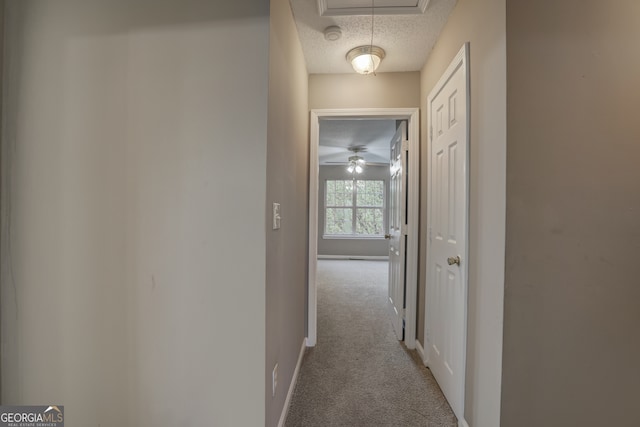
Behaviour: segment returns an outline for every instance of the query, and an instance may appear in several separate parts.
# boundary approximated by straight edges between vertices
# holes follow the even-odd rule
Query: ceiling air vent
[[[320,16],[348,16],[371,15],[371,0],[317,0]],[[424,14],[428,6],[430,0],[375,0],[375,15],[407,15]]]

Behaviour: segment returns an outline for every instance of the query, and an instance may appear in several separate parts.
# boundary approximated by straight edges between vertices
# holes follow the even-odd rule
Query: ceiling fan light
[[[361,172],[362,174],[363,170],[362,166],[358,165],[356,165],[355,168],[356,173],[360,174]]]
[[[352,164],[350,164],[347,169],[349,173],[353,173],[355,169],[355,166]]]
[[[381,48],[377,46],[366,45],[357,47],[349,51],[346,56],[347,61],[350,62],[355,71],[361,74],[370,74],[376,71],[385,55],[385,51]]]

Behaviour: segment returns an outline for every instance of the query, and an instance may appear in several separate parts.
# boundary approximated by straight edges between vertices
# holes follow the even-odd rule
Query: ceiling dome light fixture
[[[356,72],[363,75],[374,74],[385,55],[385,51],[381,48],[374,45],[375,12],[375,0],[371,0],[371,36],[369,45],[358,46],[358,47],[352,49],[347,53],[346,58]]]
[[[350,62],[354,70],[360,74],[366,75],[374,73],[377,69],[385,55],[385,51],[378,46],[366,45],[364,46],[360,46],[350,50],[346,56],[347,61]]]

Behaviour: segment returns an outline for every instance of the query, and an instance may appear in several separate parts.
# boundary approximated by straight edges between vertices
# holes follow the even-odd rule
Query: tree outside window
[[[327,180],[325,184],[325,235],[361,237],[384,236],[384,181],[380,180]]]

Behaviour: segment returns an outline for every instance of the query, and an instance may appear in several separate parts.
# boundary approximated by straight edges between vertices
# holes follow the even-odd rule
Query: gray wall
[[[427,156],[427,98],[430,92],[464,42],[470,41],[470,160],[469,251],[468,330],[466,360],[467,367],[466,378],[465,418],[471,427],[494,427],[499,425],[500,403],[504,269],[504,255],[506,148],[506,45],[505,0],[459,0],[422,72],[421,87],[422,128],[421,179],[421,218],[420,271],[418,341],[424,344],[424,298],[426,263],[427,204],[426,199],[428,169]]]
[[[0,0],[0,82],[2,82],[4,73],[4,57],[5,9],[5,0]],[[2,259],[3,245],[2,234],[3,236],[5,228],[2,222],[2,210],[0,206],[0,312],[2,311],[2,305],[1,301],[2,297],[2,289],[1,282],[2,272],[4,268]],[[1,138],[0,141],[0,205],[2,203],[2,174],[3,166],[2,162],[3,156],[2,157]],[[2,394],[2,363],[0,359],[0,403],[3,403]],[[2,315],[0,314],[0,344],[1,346],[2,341],[1,337],[3,329],[2,328]],[[3,99],[3,93],[4,85],[0,83],[0,99]],[[0,118],[3,114],[3,103],[0,103]],[[0,138],[4,127],[0,123]],[[6,357],[3,354],[0,358]]]
[[[508,65],[508,132],[507,241],[502,416],[503,426],[638,426],[637,408],[640,401],[640,273],[640,164],[640,92],[638,84],[640,57],[636,44],[640,37],[640,3],[634,0],[607,2],[591,0],[572,2],[511,0],[507,3]]]
[[[308,75],[289,5],[288,0],[271,0],[271,15],[267,165],[266,248],[267,263],[266,302],[266,349],[265,370],[266,426],[276,426],[280,416],[305,335],[306,315],[305,311],[308,255],[308,194],[309,144]],[[271,211],[273,201],[281,204],[281,229],[272,231]],[[275,363],[279,363],[278,388],[273,398],[271,374]],[[261,328],[263,323],[259,322],[254,326]],[[248,406],[243,411],[251,411],[252,407]]]
[[[59,0],[55,1],[15,0],[7,1],[6,65],[2,144],[2,276],[1,285],[3,404],[64,403],[68,426],[263,425],[265,421],[265,231],[269,14],[267,1],[251,0],[243,3],[161,0]]]
[[[388,241],[384,239],[332,239],[323,237],[325,224],[324,217],[325,185],[325,181],[329,179],[353,179],[352,174],[347,171],[345,166],[331,166],[323,165],[319,167],[319,200],[318,205],[319,209],[318,218],[318,255],[374,256],[388,256],[389,252],[389,248]],[[364,169],[363,173],[358,175],[358,179],[364,179],[385,180],[385,195],[388,199],[389,189],[389,167],[368,165]],[[385,229],[388,228],[388,211],[385,209],[384,219],[385,223]]]

